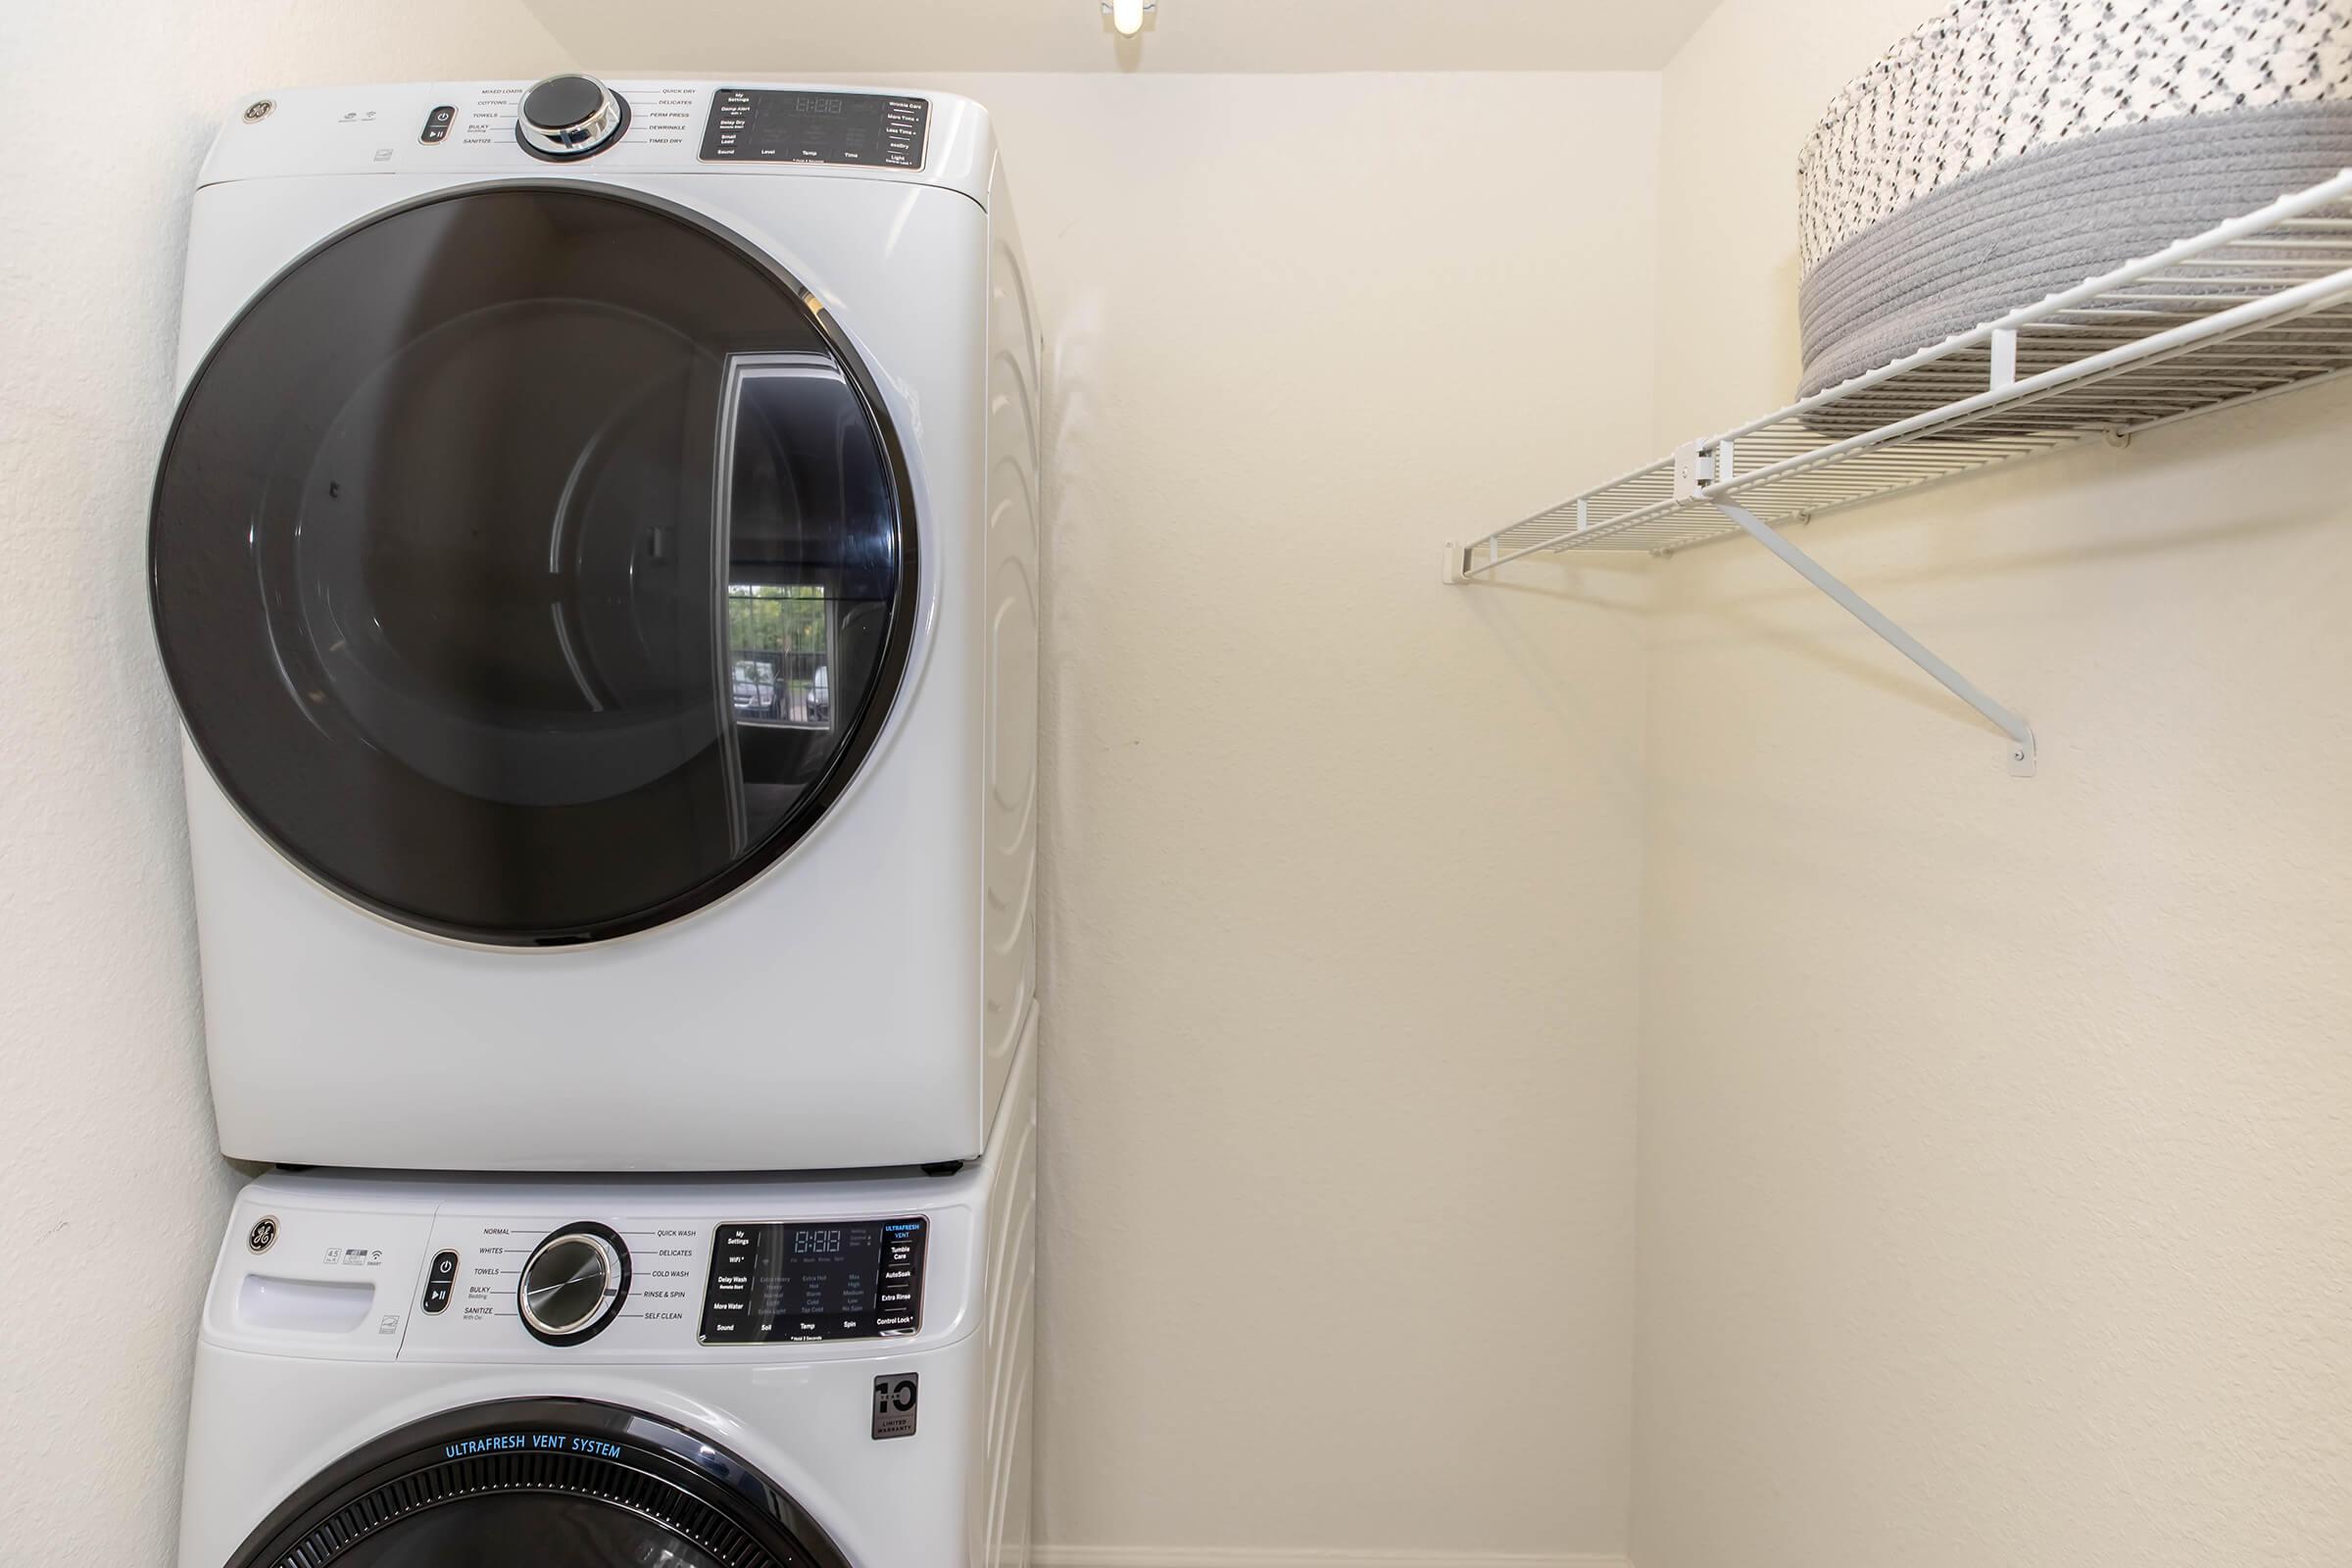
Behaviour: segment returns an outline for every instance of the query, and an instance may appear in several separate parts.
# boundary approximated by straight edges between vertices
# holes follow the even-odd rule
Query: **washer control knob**
[[[581,157],[597,152],[616,138],[628,122],[627,103],[592,76],[574,74],[550,76],[533,85],[524,96],[518,117],[516,134],[523,147],[544,157],[562,159]]]
[[[602,1331],[618,1311],[627,1293],[630,1271],[627,1250],[618,1235],[603,1225],[580,1221],[555,1231],[538,1244],[524,1266],[518,1288],[518,1308],[526,1328],[543,1343],[561,1346],[581,1343]]]

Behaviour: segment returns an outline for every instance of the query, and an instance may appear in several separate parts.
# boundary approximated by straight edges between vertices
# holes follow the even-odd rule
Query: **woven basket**
[[[1907,37],[1836,99],[1799,156],[1801,396],[1834,385],[2333,175],[2352,164],[2352,0],[1965,0]]]

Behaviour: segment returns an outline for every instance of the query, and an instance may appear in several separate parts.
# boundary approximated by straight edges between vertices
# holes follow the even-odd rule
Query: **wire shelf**
[[[1448,554],[1448,575],[1468,581],[1531,554],[1576,550],[1672,552],[1742,530],[1712,502],[1733,502],[1774,527],[2016,458],[2103,437],[2115,439],[2352,371],[2352,169],[2328,181],[1717,436],[1688,444],[1672,458],[1636,469]]]

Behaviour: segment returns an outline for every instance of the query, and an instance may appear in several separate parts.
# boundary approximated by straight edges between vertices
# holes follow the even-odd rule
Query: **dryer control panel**
[[[288,89],[246,96],[229,109],[198,180],[204,185],[293,175],[351,174],[422,176],[428,183],[415,190],[387,183],[355,213],[416,193],[449,176],[541,179],[573,174],[612,180],[662,172],[751,178],[881,180],[956,189],[985,207],[998,158],[987,111],[970,100],[943,92],[882,91],[814,84],[563,77],[546,82],[480,80]],[[724,215],[728,209],[704,186],[691,200],[697,208]]]
[[[780,88],[719,87],[713,97],[699,156],[710,162],[748,161],[875,167],[912,171],[923,169],[930,109],[927,99],[914,96]]]

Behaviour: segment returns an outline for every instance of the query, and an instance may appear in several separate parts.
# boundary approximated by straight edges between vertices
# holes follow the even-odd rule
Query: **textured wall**
[[[1047,1197],[1040,1438],[1043,1539],[1071,1545],[1616,1550],[1623,1544],[1632,1423],[1642,1567],[2322,1564],[2352,1556],[2352,1202],[2347,632],[2352,547],[2335,461],[2352,396],[2325,392],[1817,524],[1799,537],[2038,723],[2043,776],[2008,780],[1992,735],[1760,554],[1731,545],[1647,569],[1531,567],[1494,592],[1438,588],[1432,540],[1550,501],[1563,485],[1782,400],[1794,374],[1791,158],[1818,105],[1929,6],[1918,0],[1731,0],[1665,75],[1662,203],[1654,77],[947,78],[1000,111],[1051,333],[1057,479],[1050,510]],[[557,49],[514,11],[368,6],[60,11],[0,18],[13,140],[0,178],[16,240],[0,249],[0,514],[16,547],[0,636],[8,833],[0,842],[0,1101],[24,1109],[0,1163],[17,1294],[6,1336],[3,1541],[26,1555],[163,1560],[187,1325],[227,1187],[202,1101],[170,710],[148,651],[137,576],[147,469],[161,432],[186,183],[218,107],[257,81],[540,70]],[[157,117],[148,146],[71,176],[35,133],[70,122],[102,70]],[[1640,1404],[1631,1396],[1635,1039],[1642,1024]],[[91,1453],[130,1503],[84,1512]],[[132,1247],[155,1297],[113,1293]]]
[[[651,7],[634,0],[527,0],[534,12],[583,60],[690,74],[721,69],[831,81],[856,72],[889,72],[898,82],[937,80],[943,73],[1266,73],[1656,70],[1715,4],[1713,0],[1642,0],[1638,4],[1561,3],[1557,0],[1454,0],[1445,5],[1364,5],[1355,0],[1190,0],[1151,16],[1141,38],[1121,41],[1094,5],[1066,0],[956,0],[952,4],[877,4],[872,0],[699,0],[688,6]]]
[[[1622,1550],[1630,1399],[1635,937],[1641,807],[1640,570],[1532,571],[1523,590],[1475,595],[1440,585],[1438,540],[1553,500],[1564,475],[1636,461],[1647,441],[1655,76],[944,77],[997,110],[1049,335],[1052,464],[1048,548],[1041,1540],[1071,1547],[1369,1547],[1543,1552]],[[1624,369],[1608,384],[1560,371],[1587,356]]]
[[[0,1039],[1,1249],[12,1278],[0,1353],[0,1560],[157,1565],[170,1560],[193,1318],[236,1173],[217,1156],[204,1086],[174,719],[149,639],[142,585],[146,497],[170,404],[179,272],[192,178],[213,127],[241,92],[281,82],[348,80],[405,74],[533,73],[561,60],[552,40],[515,3],[136,3],[95,7],[18,4],[0,10],[0,532],[10,543],[0,597]]]
[[[2310,1568],[2352,1561],[2352,514],[2341,467],[2352,394],[2309,392],[2111,449],[2095,447],[1815,523],[1793,537],[2036,725],[2041,776],[2008,778],[1998,736],[1759,550],[1713,546],[1661,567],[1651,655],[1635,1555],[1642,1568]],[[1936,8],[1925,0],[1729,0],[1665,76],[1664,167],[1709,200],[1665,205],[1659,437],[1674,441],[1781,404],[1795,382],[1793,154],[1820,106],[1886,44]]]

